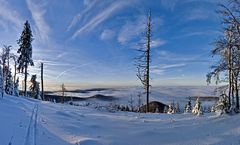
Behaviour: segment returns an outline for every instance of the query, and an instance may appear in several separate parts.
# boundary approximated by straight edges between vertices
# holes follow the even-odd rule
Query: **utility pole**
[[[44,90],[43,77],[43,63],[41,63],[41,94],[42,100],[45,100],[44,95]]]

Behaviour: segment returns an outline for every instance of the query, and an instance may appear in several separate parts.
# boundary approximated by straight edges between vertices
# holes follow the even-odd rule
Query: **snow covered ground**
[[[190,114],[142,114],[127,112],[118,112],[112,113],[105,110],[99,110],[88,107],[78,106],[73,106],[65,104],[56,104],[49,102],[43,102],[36,100],[10,96],[6,96],[0,99],[0,145],[84,145],[213,145],[236,145],[240,144],[240,115],[228,116],[229,115],[220,116],[216,114],[209,113],[202,116],[197,116]]]

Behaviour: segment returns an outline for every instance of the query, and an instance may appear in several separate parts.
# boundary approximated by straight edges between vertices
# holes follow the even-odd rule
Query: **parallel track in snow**
[[[38,112],[38,104],[35,104],[32,110],[32,111],[29,123],[27,129],[24,142],[24,145],[36,145],[37,128],[37,124]]]

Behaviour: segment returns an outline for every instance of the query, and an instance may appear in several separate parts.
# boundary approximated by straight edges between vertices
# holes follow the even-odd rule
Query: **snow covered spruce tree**
[[[184,112],[187,113],[191,113],[192,112],[192,108],[190,96],[189,99],[185,107],[185,108]]]
[[[212,107],[211,111],[214,112],[220,112],[220,114],[227,113],[228,109],[228,99],[226,95],[224,94],[222,94],[216,104]]]
[[[29,88],[31,92],[31,97],[33,97],[35,99],[41,99],[40,96],[40,84],[39,86],[40,83],[36,81],[37,77],[36,75],[32,75],[31,80],[30,79],[31,84]]]
[[[137,50],[141,53],[140,55],[137,59],[137,76],[141,82],[144,87],[146,96],[146,112],[149,112],[149,103],[150,85],[149,81],[150,79],[150,58],[151,40],[151,21],[151,11],[149,11],[149,13],[148,17],[146,30],[145,35],[145,39],[146,41],[144,47]]]
[[[29,65],[33,66],[34,64],[32,58],[32,44],[33,38],[31,29],[30,25],[28,21],[26,21],[24,25],[24,30],[22,32],[20,39],[18,40],[19,48],[17,52],[18,53],[20,54],[17,61],[18,63],[18,68],[17,68],[19,72],[24,73],[24,95],[27,96],[27,78],[28,72],[27,74],[28,67]]]
[[[170,114],[175,114],[176,113],[176,109],[174,101],[169,105],[167,113]]]
[[[222,36],[214,42],[214,47],[212,51],[212,55],[214,56],[218,56],[220,58],[219,62],[215,65],[211,67],[212,71],[211,72],[207,74],[207,82],[211,84],[211,79],[214,78],[216,79],[216,82],[227,80],[228,86],[228,94],[226,94],[228,99],[228,109],[227,113],[233,111],[234,109],[237,113],[239,110],[239,82],[238,82],[240,74],[240,19],[240,13],[239,9],[240,5],[240,1],[238,0],[230,0],[228,5],[227,6],[223,5],[220,5],[220,9],[218,12],[222,17],[223,31]],[[227,76],[222,79],[220,78],[223,76]]]
[[[200,103],[199,98],[197,98],[195,104],[195,105],[192,110],[192,113],[198,115],[202,115],[203,114],[202,110],[201,101]]]
[[[14,95],[14,85],[12,76],[11,71],[10,69],[8,72],[7,78],[6,76],[6,81],[5,92],[10,95]]]

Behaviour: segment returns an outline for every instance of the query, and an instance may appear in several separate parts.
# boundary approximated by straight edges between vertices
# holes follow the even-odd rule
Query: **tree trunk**
[[[27,64],[25,64],[25,72],[24,85],[24,94],[26,98],[27,96]]]
[[[16,82],[16,70],[17,72],[16,64],[17,66],[16,62],[15,60],[14,65],[14,86]]]
[[[228,70],[229,74],[228,73],[229,77],[229,86],[228,101],[228,106],[229,104],[228,109],[232,108],[231,107],[231,101],[232,87],[232,75],[231,60],[231,55],[232,55],[231,51],[231,47],[229,48],[228,57],[228,68],[229,66]]]
[[[147,112],[149,112],[149,91],[150,93],[149,88],[150,84],[149,83],[149,77],[150,79],[149,75],[149,71],[150,59],[150,51],[151,35],[151,12],[149,12],[148,20],[147,29],[147,61],[146,76],[147,78],[146,79],[147,83],[146,81],[146,88],[147,86],[146,91],[147,95],[146,102],[147,100],[146,108],[147,106],[146,111]]]
[[[43,63],[41,63],[41,92],[42,100],[46,100],[44,98],[44,91],[43,78]]]
[[[4,86],[4,81],[3,72],[3,68],[2,70],[2,77],[1,75],[2,79],[2,83],[1,81],[2,85],[1,83],[2,87],[2,91],[1,94],[3,99],[5,89]]]
[[[239,80],[235,79],[235,88],[236,102],[236,109],[238,112],[239,108],[239,99],[238,86],[238,81]]]
[[[64,90],[62,93],[62,103],[64,103]]]
[[[232,85],[231,89],[232,87],[231,96],[232,97],[231,100],[232,101],[231,106],[234,107],[235,103],[234,103],[235,89],[235,82],[233,74],[234,73],[232,69],[232,77],[231,75],[232,81],[231,79],[232,84],[230,85]],[[232,64],[232,66],[233,66],[233,65]]]

